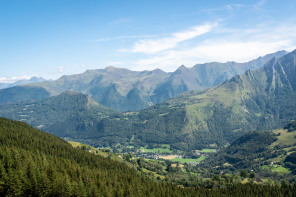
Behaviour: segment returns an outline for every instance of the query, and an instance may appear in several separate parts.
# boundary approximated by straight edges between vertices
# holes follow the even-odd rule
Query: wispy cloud
[[[179,43],[187,40],[192,39],[201,35],[210,32],[216,25],[217,27],[217,23],[212,23],[214,24],[206,24],[198,26],[193,27],[188,30],[174,33],[167,37],[162,38],[158,39],[142,39],[136,42],[132,48],[131,50],[122,50],[123,52],[144,53],[151,54],[155,53],[176,47]]]
[[[252,6],[256,9],[261,9],[261,8],[266,2],[266,0],[261,0],[257,2]]]
[[[59,68],[59,72],[62,73],[64,72],[64,66],[60,66]]]
[[[296,32],[296,25],[290,24],[283,24],[282,26],[272,27],[263,26],[261,25],[256,28],[250,29],[237,29],[228,31],[227,35],[212,37],[214,38],[208,38],[193,47],[187,48],[179,48],[166,50],[154,55],[153,54],[146,58],[139,59],[134,65],[134,70],[139,70],[159,68],[169,71],[173,71],[179,66],[183,64],[187,66],[192,66],[198,63],[202,63],[216,61],[223,62],[230,61],[245,62],[263,55],[281,50],[286,50],[290,51],[296,48],[296,35],[292,32]],[[222,32],[225,34],[226,30]]]
[[[22,75],[24,76],[14,77],[0,77],[0,83],[13,83],[20,80],[27,80],[31,78],[33,76]]]
[[[222,7],[208,9],[202,10],[202,12],[213,13],[213,12],[222,11],[231,12],[235,10],[238,10],[247,6],[244,4],[226,4],[228,5],[220,6]]]
[[[155,37],[155,35],[133,35],[129,36],[122,36],[112,37],[102,38],[94,40],[96,42],[103,42],[115,40],[121,40],[128,39],[143,38],[148,38]]]

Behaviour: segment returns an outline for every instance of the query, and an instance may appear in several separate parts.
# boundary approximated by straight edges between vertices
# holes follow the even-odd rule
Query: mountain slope
[[[141,175],[134,169],[120,162],[116,161],[75,148],[65,141],[49,134],[44,133],[23,123],[0,118],[0,140],[1,144],[0,149],[0,195],[3,196],[202,196],[269,196],[274,195],[279,196],[292,195],[296,188],[294,187],[274,187],[252,184],[242,184],[232,185],[228,188],[216,189],[209,190],[201,187],[195,188],[184,188],[168,183],[164,183],[153,181]]]
[[[86,94],[99,103],[118,111],[137,111],[152,105],[180,95],[181,93],[193,90],[201,90],[216,85],[237,74],[242,74],[245,70],[258,68],[273,57],[280,57],[287,53],[284,51],[280,51],[276,53],[268,55],[246,63],[234,63],[236,62],[202,64],[189,68],[182,66],[173,73],[167,73],[158,69],[151,71],[147,71],[137,72],[122,68],[108,67],[104,69],[94,70],[89,70],[84,73],[75,75],[64,76],[55,81],[23,85],[2,90],[0,90],[0,103],[10,103],[28,100],[39,100],[50,96],[54,96],[68,90],[79,92]]]
[[[202,92],[192,92],[186,93],[181,96],[163,103],[144,110],[139,113],[139,118],[142,123],[142,128],[138,134],[140,138],[152,143],[164,143],[167,141],[177,147],[185,149],[199,149],[205,145],[213,144],[222,145],[232,141],[247,131],[262,129],[272,129],[281,127],[286,123],[292,119],[296,119],[296,96],[295,92],[296,84],[296,50],[279,59],[272,59],[262,69],[247,72],[240,76],[238,75],[227,81],[217,86]],[[171,127],[168,125],[175,125]]]
[[[154,91],[157,96],[153,97],[156,101],[156,103],[175,97],[179,95],[184,92],[196,90],[200,90],[211,87],[215,86],[236,75],[242,75],[245,71],[258,69],[274,57],[279,58],[288,53],[285,51],[278,51],[278,52],[264,56],[248,62],[244,63],[229,62],[223,63],[214,62],[202,64],[198,64],[190,68],[182,66],[175,71],[169,78],[166,82],[162,84]]]
[[[182,189],[176,186],[169,184],[158,183],[141,176],[133,169],[120,162],[118,162],[74,148],[67,142],[56,137],[42,132],[23,123],[0,118],[0,140],[1,144],[0,149],[0,195],[3,196],[148,196],[191,196],[195,191],[192,189]]]
[[[51,105],[45,108],[48,111],[41,111],[51,98],[40,101],[36,101],[36,106],[40,106],[38,110],[34,109],[34,113],[27,112],[23,115],[26,103],[6,105],[1,106],[0,115],[10,118],[14,118],[21,121],[27,115],[26,121],[34,126],[40,126],[45,131],[50,132],[61,137],[67,137],[96,146],[107,146],[119,144],[132,144],[136,145],[151,144],[169,144],[174,148],[187,150],[200,149],[211,146],[222,146],[233,141],[248,131],[253,130],[262,130],[279,128],[291,120],[296,118],[296,96],[295,92],[296,84],[296,50],[279,59],[273,59],[259,70],[249,71],[240,76],[238,75],[227,81],[212,88],[200,92],[195,91],[189,92],[161,104],[158,104],[136,113],[120,113],[99,117],[94,114],[90,116],[88,110],[80,110],[75,107],[67,118],[55,119],[50,120],[49,117],[58,117],[58,114],[51,110]],[[61,105],[62,112],[67,114],[67,109],[63,109]],[[43,114],[47,114],[46,118],[42,119]]]
[[[6,117],[17,120],[24,121],[35,127],[59,136],[68,136],[74,133],[77,135],[86,135],[97,130],[95,125],[102,119],[116,114],[115,112],[108,108],[95,102],[87,96],[76,92],[67,91],[57,96],[50,97],[40,101],[30,101],[13,104],[0,105],[0,116]]]
[[[225,173],[246,170],[250,171],[251,170],[262,175],[264,170],[270,169],[271,171],[283,174],[287,174],[291,173],[296,174],[296,162],[295,158],[296,152],[296,122],[292,121],[283,128],[269,131],[253,131],[245,134],[225,148],[215,154],[209,156],[200,166],[209,169],[214,169],[220,172],[222,171]]]

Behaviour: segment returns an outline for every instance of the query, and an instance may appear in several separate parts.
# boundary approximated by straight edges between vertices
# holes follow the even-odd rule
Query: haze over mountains
[[[42,82],[47,80],[41,77],[32,77],[29,79],[25,79],[19,80],[15,82],[9,83],[0,83],[0,89],[8,88],[11,87],[24,84],[33,83]]]
[[[31,84],[22,85],[0,90],[0,103],[11,103],[28,100],[38,100],[57,95],[68,90],[79,92],[89,95],[92,99],[99,103],[109,107],[117,111],[137,111],[177,96],[185,92],[195,90],[200,90],[214,86],[238,74],[243,74],[246,70],[259,68],[273,57],[278,58],[286,54],[286,51],[280,51],[275,53],[267,55],[245,63],[228,62],[224,63],[219,63],[215,62],[203,64],[198,64],[191,68],[182,66],[172,73],[168,73],[158,69],[151,71],[147,71],[137,72],[122,68],[108,67],[104,69],[94,70],[89,70],[84,73],[75,75],[64,76],[57,80]]]
[[[296,119],[296,96],[295,92],[296,86],[296,50],[278,59],[273,58],[261,68],[257,70],[248,70],[242,75],[237,75],[215,87],[205,90],[188,92],[178,97],[134,113],[116,113],[95,103],[85,95],[69,92],[39,101],[30,101],[13,104],[1,104],[0,116],[21,120],[61,137],[67,137],[98,146],[105,146],[117,144],[169,144],[174,148],[186,150],[199,149],[213,145],[218,147],[233,141],[246,132],[251,130],[279,128],[291,120]],[[67,103],[72,104],[77,107],[68,107]],[[163,71],[153,71],[158,72],[164,77]],[[28,88],[28,86],[18,86],[18,88]],[[147,76],[146,71],[141,73]],[[59,80],[65,80],[67,76]],[[58,113],[66,114],[58,116]],[[105,70],[101,72],[111,72]]]

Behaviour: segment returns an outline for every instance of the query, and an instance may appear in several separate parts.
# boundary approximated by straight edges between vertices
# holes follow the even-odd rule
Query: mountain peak
[[[151,71],[153,72],[151,73],[156,74],[165,74],[166,72],[158,68]]]
[[[73,91],[68,90],[62,93],[63,94],[73,95],[77,95],[81,94],[81,93]]]
[[[182,65],[176,70],[184,71],[182,70],[187,70],[188,68],[183,65]]]
[[[105,70],[110,71],[116,70],[119,69],[113,66],[109,66],[105,68]]]

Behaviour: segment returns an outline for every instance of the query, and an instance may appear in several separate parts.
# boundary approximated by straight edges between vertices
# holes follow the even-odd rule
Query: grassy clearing
[[[199,163],[205,159],[206,157],[205,156],[201,156],[201,157],[197,159],[183,158],[175,158],[170,161],[174,161],[182,163],[187,163],[194,162]]]
[[[182,164],[181,163],[178,167],[183,168],[185,166]],[[171,164],[172,167],[177,167],[177,165],[178,164]]]
[[[216,149],[203,149],[198,152],[204,153],[215,152],[216,152]]]
[[[96,154],[99,155],[104,156],[102,157],[107,157],[108,155],[107,153],[103,152],[102,151],[95,148],[89,145],[84,144],[77,142],[72,141],[68,141],[68,143],[70,143],[74,148],[79,147],[85,146],[88,150],[91,150],[91,152]]]
[[[148,169],[142,168],[143,172],[148,173],[154,174],[153,175],[155,178],[160,177],[160,179],[163,179],[161,180],[165,179],[165,176],[157,174],[156,172],[150,171]]]
[[[283,144],[287,146],[293,146],[295,142],[295,140],[296,132],[288,132],[287,130],[283,130],[282,129],[278,130],[272,131],[277,134],[280,133],[280,136],[277,136],[278,140],[271,144],[270,147],[271,148],[273,149],[276,145],[280,145]]]
[[[276,172],[281,175],[288,174],[290,173],[290,170],[281,166],[274,166],[270,169],[274,172]]]
[[[128,149],[134,148],[134,146],[126,146],[126,148],[130,148]]]
[[[274,172],[276,172],[280,175],[283,175],[291,173],[292,172],[288,169],[279,165],[267,166],[269,165],[264,165],[263,168],[265,169],[269,169]]]
[[[163,156],[158,158],[169,160],[171,160],[179,156],[177,155],[166,155],[168,156]]]
[[[145,152],[160,153],[173,153],[173,151],[167,148],[155,148],[151,149],[141,148],[142,151]]]

